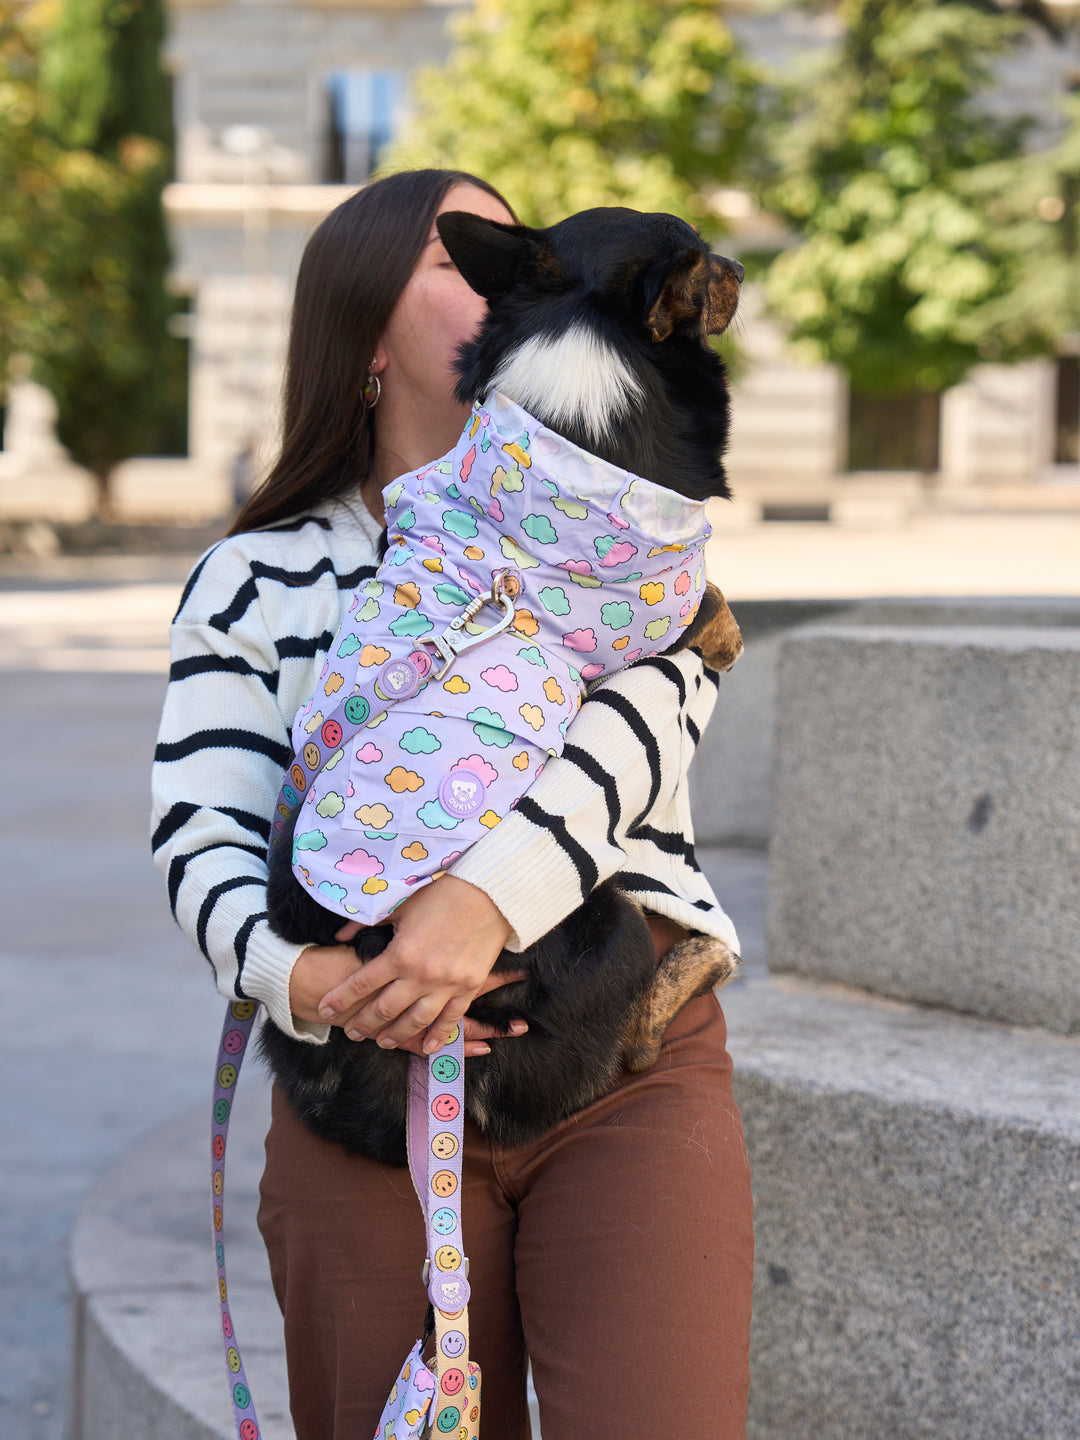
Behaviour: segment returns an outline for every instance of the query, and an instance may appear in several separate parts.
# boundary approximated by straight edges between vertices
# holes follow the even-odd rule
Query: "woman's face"
[[[459,344],[474,337],[485,313],[486,301],[469,287],[450,258],[434,226],[413,273],[395,307],[375,354],[375,367],[385,391],[410,404],[437,411],[453,404],[453,391],[456,380],[454,361]],[[447,193],[438,212],[464,211],[511,224],[514,219],[500,201],[474,185],[454,185]]]

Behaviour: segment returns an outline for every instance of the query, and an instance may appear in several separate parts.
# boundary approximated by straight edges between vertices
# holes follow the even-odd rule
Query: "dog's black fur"
[[[671,216],[605,209],[582,212],[546,230],[532,230],[454,211],[437,217],[440,237],[467,282],[490,303],[487,317],[476,339],[461,348],[459,399],[486,396],[508,360],[536,337],[558,343],[574,328],[600,341],[632,376],[644,398],[597,430],[595,407],[557,418],[545,414],[542,396],[519,401],[543,422],[593,454],[696,499],[729,494],[721,460],[729,426],[724,366],[707,341],[727,326],[736,307],[742,272],[738,263],[712,256],[694,230]],[[578,910],[522,955],[503,951],[495,971],[526,970],[529,976],[478,998],[467,1013],[503,1031],[518,1016],[529,1021],[525,1036],[493,1042],[490,1055],[471,1059],[466,1069],[466,1112],[484,1134],[503,1147],[528,1143],[604,1093],[624,1068],[643,1070],[656,1060],[664,1029],[685,1002],[730,977],[737,959],[718,941],[696,936],[673,947],[657,967],[650,931],[641,910],[611,880],[597,888]],[[263,1029],[262,1052],[297,1113],[315,1133],[391,1164],[404,1165],[409,1055],[351,1041],[336,1027],[324,1047],[295,1042],[269,1023]],[[274,930],[297,943],[332,944],[342,918],[319,907],[291,874],[291,844],[281,844],[271,859],[268,908]],[[720,592],[709,586],[696,618],[670,650],[698,644],[722,667],[734,663],[742,644]],[[373,959],[390,941],[389,925],[360,931],[354,943],[361,959]]]

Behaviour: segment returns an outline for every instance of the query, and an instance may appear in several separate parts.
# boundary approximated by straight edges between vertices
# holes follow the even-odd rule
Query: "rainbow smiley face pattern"
[[[476,405],[453,452],[385,488],[389,547],[376,575],[355,592],[311,698],[294,720],[292,740],[298,757],[290,772],[301,802],[293,837],[293,872],[324,908],[369,925],[385,919],[417,885],[426,884],[505,817],[552,756],[560,754],[588,682],[671,646],[679,627],[692,623],[704,589],[705,505],[605,463],[563,439],[501,395],[488,410]],[[512,628],[461,654],[442,679],[432,642],[507,568],[516,589]],[[317,769],[307,756],[338,744],[340,705],[351,721],[367,725]],[[464,629],[475,634],[495,623],[497,611],[487,606]],[[428,667],[421,683],[413,685],[417,656]]]

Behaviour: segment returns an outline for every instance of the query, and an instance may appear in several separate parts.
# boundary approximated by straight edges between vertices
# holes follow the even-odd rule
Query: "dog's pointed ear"
[[[646,280],[646,325],[654,341],[662,341],[668,338],[679,324],[694,320],[704,335],[716,335],[722,333],[734,315],[744,268],[736,261],[706,254],[690,245],[678,256],[653,270]]]
[[[537,233],[524,226],[495,221],[467,212],[449,211],[436,216],[436,224],[439,235],[449,255],[470,287],[489,301],[509,292],[529,267],[536,268],[543,252]]]

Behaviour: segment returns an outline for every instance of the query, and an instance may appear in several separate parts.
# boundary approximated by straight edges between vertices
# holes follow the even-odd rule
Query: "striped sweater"
[[[211,964],[222,994],[262,1001],[276,1025],[293,1037],[323,1044],[329,1028],[292,1017],[288,1001],[291,968],[303,948],[273,934],[266,918],[266,853],[270,819],[283,772],[291,759],[290,728],[295,713],[311,693],[352,592],[377,567],[380,528],[358,497],[353,502],[329,501],[289,524],[225,539],[199,559],[187,582],[171,630],[171,670],[153,768],[153,853],[167,884],[174,916]],[[563,755],[551,761],[510,815],[455,862],[452,872],[486,892],[514,929],[507,948],[522,951],[572,912],[599,882],[620,871],[621,884],[640,904],[693,930],[717,936],[736,952],[739,940],[695,861],[686,775],[696,744],[715,704],[717,676],[690,651],[638,662],[593,688],[569,730]]]

